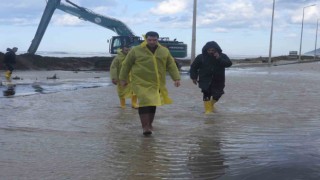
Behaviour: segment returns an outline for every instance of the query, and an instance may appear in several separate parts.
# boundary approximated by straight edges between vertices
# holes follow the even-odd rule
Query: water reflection
[[[221,149],[221,145],[219,141],[213,136],[213,138],[211,137],[200,137],[195,140],[198,145],[198,148],[190,152],[189,156],[189,160],[187,164],[188,167],[192,175],[192,178],[197,179],[216,179],[224,174],[225,174],[225,170],[228,166],[224,164],[224,156],[220,153]]]
[[[111,119],[117,119],[110,124],[112,127],[112,133],[119,132],[123,132],[114,136],[110,137],[110,141],[113,146],[111,147],[113,150],[113,154],[109,157],[108,161],[111,161],[112,167],[117,173],[117,177],[120,179],[135,179],[139,180],[148,179],[150,180],[155,179],[159,179],[161,176],[161,172],[168,172],[166,165],[163,163],[163,159],[161,155],[162,148],[160,143],[153,137],[143,137],[141,127],[139,120],[138,114],[136,109],[132,109],[130,105],[130,101],[128,101],[126,109],[120,108],[118,104],[115,104],[109,109],[115,113],[111,115]],[[116,96],[114,99],[118,100]]]
[[[128,176],[128,178],[135,179],[161,179],[169,170],[168,163],[167,165],[168,159],[164,156],[163,156],[161,147],[159,146],[157,141],[155,138],[151,137],[144,137],[140,139],[142,141],[137,142],[137,149],[134,150],[136,151],[131,152],[135,155],[131,158],[128,163],[131,165],[128,167],[131,167]]]
[[[221,153],[221,145],[218,132],[203,128],[196,137],[194,133],[198,128],[192,128],[193,130],[184,133],[184,135],[178,135],[168,127],[159,127],[157,122],[162,120],[157,119],[155,133],[149,137],[143,137],[139,120],[136,110],[128,108],[124,110],[114,106],[113,108],[114,113],[110,119],[118,119],[111,123],[112,133],[119,132],[116,136],[109,137],[111,141],[107,144],[113,144],[112,148],[113,152],[108,159],[113,166],[114,171],[117,172],[117,176],[121,179],[143,180],[146,179],[150,180],[155,179],[216,179],[222,176],[228,167],[224,162],[224,157]],[[213,128],[210,124],[208,128]]]
[[[105,79],[100,79],[98,80],[93,81],[81,80],[76,80],[64,82],[65,81],[47,82],[43,82],[37,81],[30,83],[18,82],[14,83],[14,86],[10,86],[4,85],[0,86],[0,88],[3,92],[3,97],[8,96],[21,96],[32,95],[40,93],[53,93],[67,91],[73,91],[78,89],[93,88],[102,87],[110,85]]]

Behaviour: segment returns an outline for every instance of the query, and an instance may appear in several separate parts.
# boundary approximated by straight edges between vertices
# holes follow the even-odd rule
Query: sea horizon
[[[111,57],[116,55],[113,55],[108,52],[75,52],[57,51],[38,51],[34,54],[42,56],[55,57]],[[234,54],[230,53],[229,55],[228,53],[229,58],[234,60],[241,59],[252,58],[267,57],[270,55],[252,55],[238,54]],[[18,55],[28,53],[25,51],[20,51],[17,53]],[[191,55],[186,56],[188,57],[182,58],[178,58],[188,60],[191,58]],[[271,57],[280,56],[284,56],[282,55],[274,55]]]

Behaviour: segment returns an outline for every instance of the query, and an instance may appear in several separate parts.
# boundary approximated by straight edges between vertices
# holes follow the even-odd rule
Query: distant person
[[[148,135],[152,134],[153,127],[152,126],[156,111],[156,107],[166,104],[171,104],[173,100],[169,97],[166,85],[166,73],[168,71],[176,87],[180,87],[180,74],[174,60],[169,51],[169,50],[158,43],[159,35],[157,32],[151,31],[146,33],[144,42],[137,46],[133,47],[127,55],[122,65],[119,78],[124,87],[127,83],[127,79],[130,72],[132,76],[132,86],[133,90],[137,95],[139,102],[139,107],[138,111],[144,135]]]
[[[13,66],[16,62],[16,56],[15,52],[16,53],[18,49],[17,47],[13,47],[12,49],[8,48],[6,49],[7,51],[4,56],[4,64],[7,71],[5,73],[5,77],[8,79],[12,78],[11,77],[11,75],[14,69]]]
[[[218,44],[214,40],[206,43],[202,49],[202,54],[198,55],[195,59],[191,65],[190,72],[190,77],[195,85],[199,84],[198,85],[202,91],[205,110],[205,114],[211,114],[214,110],[214,105],[221,97],[224,93],[225,81],[225,68],[230,67],[232,63],[228,56],[222,52],[222,50]]]
[[[127,45],[126,45],[122,47],[120,51],[117,52],[117,55],[113,60],[110,67],[110,75],[112,80],[112,84],[117,85],[117,91],[120,101],[120,106],[121,108],[125,108],[126,105],[125,104],[126,98],[131,98],[132,107],[134,108],[138,108],[137,100],[137,96],[133,93],[130,81],[131,76],[128,76],[127,80],[126,78],[128,85],[124,87],[120,85],[119,78],[120,71],[122,66],[122,62],[123,62],[126,56],[130,49],[131,48]]]

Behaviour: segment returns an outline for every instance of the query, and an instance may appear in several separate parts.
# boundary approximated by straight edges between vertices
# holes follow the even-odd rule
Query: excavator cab
[[[117,50],[121,48],[121,47],[125,45],[129,45],[132,46],[137,45],[142,42],[141,38],[137,36],[113,36],[109,41],[109,50],[110,54],[117,54]]]
[[[108,41],[109,43],[109,51],[111,55],[113,55],[117,54],[117,50],[121,48],[122,46],[127,45],[134,46],[139,44],[144,41],[139,37],[137,36],[114,36]],[[176,40],[171,41],[168,37],[160,37],[159,39],[159,43],[163,46],[167,47],[174,58],[183,58],[187,56],[187,45],[183,43]]]

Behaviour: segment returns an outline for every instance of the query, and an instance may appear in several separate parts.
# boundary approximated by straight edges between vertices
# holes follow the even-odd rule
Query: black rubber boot
[[[146,114],[139,114],[142,127],[143,131],[143,134],[146,135],[151,135],[152,133],[150,123],[151,122],[150,115],[149,113],[144,113]]]

